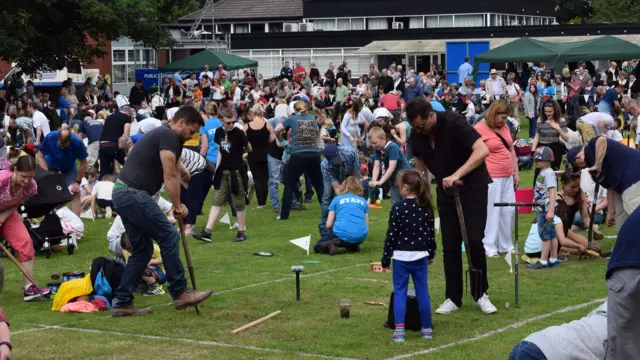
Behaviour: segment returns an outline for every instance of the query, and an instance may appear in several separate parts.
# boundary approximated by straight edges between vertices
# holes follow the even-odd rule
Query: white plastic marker
[[[219,221],[221,223],[228,224],[226,225],[231,225],[230,220],[230,219],[228,211]]]
[[[307,255],[309,255],[309,251],[310,245],[311,235],[308,235],[308,236],[292,240],[290,240],[290,244],[291,243],[307,251]]]
[[[610,239],[616,239],[617,237],[617,235],[612,235],[614,236],[605,236],[605,238]]]
[[[512,260],[512,256],[513,250],[509,250],[509,251],[505,256],[505,260],[508,264],[510,268],[510,273],[513,273]]]
[[[440,218],[438,217],[434,219],[434,225],[436,232],[440,233]]]

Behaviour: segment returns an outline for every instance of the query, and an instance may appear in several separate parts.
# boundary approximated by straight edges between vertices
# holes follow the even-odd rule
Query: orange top
[[[483,140],[489,149],[490,153],[485,162],[489,173],[492,178],[496,178],[509,177],[514,175],[514,166],[511,151],[513,144],[509,128],[506,124],[501,128],[499,129],[499,133],[505,140],[509,148],[509,150],[498,136],[495,131],[483,122],[479,122],[475,126],[476,131],[480,134]]]

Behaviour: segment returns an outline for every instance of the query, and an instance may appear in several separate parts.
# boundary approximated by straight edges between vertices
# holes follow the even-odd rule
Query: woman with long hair
[[[33,278],[34,274],[34,250],[32,240],[17,210],[22,203],[37,193],[37,186],[34,179],[36,167],[35,159],[28,155],[23,155],[11,166],[10,171],[0,171],[0,236],[8,242],[17,254],[18,260],[26,272]],[[38,291],[35,285],[24,276],[24,301],[30,301],[42,295],[48,295],[51,291],[46,288],[41,288],[42,294]]]
[[[559,140],[569,141],[567,126],[567,122],[561,116],[560,106],[556,100],[546,100],[542,105],[542,113],[539,118],[536,125],[536,134],[532,143],[532,153],[540,146],[547,146],[554,152],[554,159],[551,163],[551,167],[555,171],[559,170],[562,162],[562,158],[566,151],[566,146]],[[534,173],[534,188],[535,182],[540,171],[537,167]]]
[[[412,158],[412,150],[410,134],[411,134],[411,126],[408,121],[404,120],[396,125],[390,129],[390,133],[393,139],[404,151],[405,157],[409,162]]]
[[[342,104],[347,110],[340,125],[341,139],[341,145],[358,149],[358,144],[363,141],[363,136],[361,136],[360,129],[358,125],[359,115],[362,109],[362,102],[358,99],[351,100],[348,98]]]
[[[518,159],[514,150],[512,137],[506,120],[513,113],[512,106],[505,100],[496,100],[488,109],[483,120],[476,124],[475,128],[482,137],[490,153],[485,162],[493,183],[489,183],[488,194],[488,202],[485,235],[483,240],[485,251],[488,257],[498,257],[498,253],[506,253],[513,249],[511,238],[514,209],[510,207],[495,207],[493,203],[502,202],[515,202],[515,190],[519,185],[519,178]]]
[[[249,110],[247,118],[248,123],[243,127],[253,151],[248,154],[248,162],[254,181],[256,194],[258,205],[258,209],[262,209],[266,208],[266,203],[269,192],[269,176],[267,155],[270,142],[275,139],[275,135],[271,126],[264,118],[264,112],[261,104],[256,104]]]
[[[529,140],[532,141],[535,136],[536,132],[536,124],[540,114],[540,105],[542,102],[542,97],[538,90],[537,84],[533,81],[531,81],[523,100],[523,105],[525,116],[529,121]]]
[[[368,86],[365,82],[363,77],[361,77],[358,79],[358,83],[356,87],[356,93],[359,97],[363,97],[368,90]]]
[[[212,89],[211,87],[212,95],[212,99],[218,106],[222,103],[224,91],[224,88],[220,83],[219,79],[214,77],[213,84]]]

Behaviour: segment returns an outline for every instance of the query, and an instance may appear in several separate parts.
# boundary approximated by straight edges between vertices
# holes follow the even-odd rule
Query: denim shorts
[[[537,212],[536,218],[537,218],[538,233],[542,241],[548,241],[553,239],[557,237],[555,227],[554,220],[548,221],[546,219],[546,212]]]

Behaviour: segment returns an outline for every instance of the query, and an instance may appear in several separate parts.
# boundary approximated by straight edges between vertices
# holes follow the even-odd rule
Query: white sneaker
[[[441,314],[448,314],[459,310],[459,307],[449,299],[446,299],[446,301],[440,305],[440,306],[436,311],[436,313]]]
[[[107,207],[106,210],[105,218],[107,219],[111,219],[112,217],[112,211],[111,207]]]
[[[490,302],[489,298],[486,293],[477,301],[476,305],[481,309],[483,313],[488,314],[492,314],[496,312],[497,312],[497,308]]]

